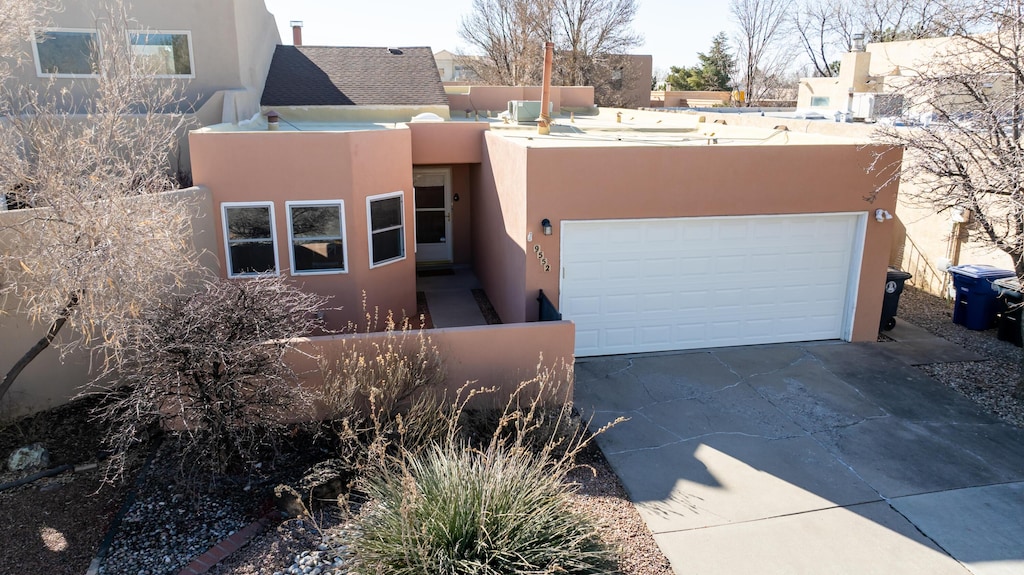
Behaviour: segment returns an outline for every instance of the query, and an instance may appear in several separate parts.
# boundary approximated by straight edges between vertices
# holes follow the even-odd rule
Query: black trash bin
[[[998,293],[1003,303],[1002,309],[997,313],[998,339],[1010,342],[1018,347],[1022,347],[1021,318],[1024,305],[1024,289],[1016,277],[994,280],[993,287]]]
[[[896,324],[895,318],[897,313],[900,296],[904,288],[905,282],[913,276],[909,273],[899,270],[890,267],[887,272],[885,291],[880,322],[880,330],[892,330]]]

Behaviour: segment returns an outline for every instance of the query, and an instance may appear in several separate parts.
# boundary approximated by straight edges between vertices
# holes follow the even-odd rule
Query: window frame
[[[287,219],[290,275],[320,275],[347,274],[351,266],[348,256],[348,245],[345,219],[344,200],[339,199],[335,200],[317,200],[285,201]],[[292,207],[336,207],[339,213],[340,239],[342,243],[342,269],[300,270],[296,269],[294,248],[296,239],[294,235],[292,212]],[[334,237],[326,237],[313,239],[337,239]]]
[[[190,70],[190,74],[148,74],[147,77],[162,79],[194,79],[196,75],[192,35],[190,30],[151,30],[142,29],[138,30],[126,30],[126,40],[129,51],[132,51],[135,45],[132,41],[133,35],[137,36],[168,35],[186,35],[188,43],[188,50]],[[133,53],[133,58],[138,56]]]
[[[42,27],[31,29],[31,39],[32,50],[37,77],[42,78],[90,79],[100,78],[98,71],[86,74],[68,73],[52,73],[43,71],[41,64],[38,47],[40,43],[38,39],[40,35],[44,36],[50,32],[64,32],[71,33],[90,34],[95,38],[96,56],[96,61],[99,62],[103,56],[103,49],[100,37],[99,30],[94,28],[86,28]]]
[[[251,202],[221,202],[221,223],[223,230],[225,257],[225,269],[226,275],[229,279],[242,278],[249,278],[270,275],[276,276],[280,275],[280,268],[278,244],[276,238],[276,224],[274,203],[269,201]],[[242,273],[238,274],[232,272],[231,249],[232,241],[230,237],[227,213],[229,208],[250,208],[253,207],[264,207],[269,208],[270,228],[270,239],[274,256],[274,271]]]
[[[367,234],[368,244],[369,265],[370,269],[387,265],[407,259],[406,241],[407,241],[405,210],[405,193],[402,191],[396,191],[377,195],[367,196],[366,201]],[[398,226],[393,226],[376,231],[381,232],[397,229],[401,230],[401,253],[399,256],[378,262],[374,262],[373,245],[373,239],[374,231],[372,221],[372,206],[373,202],[389,199],[397,196],[400,200],[401,208],[400,210],[401,222]]]

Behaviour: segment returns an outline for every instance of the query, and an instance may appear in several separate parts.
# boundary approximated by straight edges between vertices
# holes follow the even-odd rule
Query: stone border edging
[[[203,554],[193,560],[190,564],[180,571],[178,575],[202,575],[218,563],[247,544],[273,521],[281,518],[281,513],[275,510],[268,513],[219,542]]]

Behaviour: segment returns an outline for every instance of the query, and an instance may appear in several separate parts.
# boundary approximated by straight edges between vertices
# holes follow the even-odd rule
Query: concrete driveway
[[[599,437],[599,444],[678,574],[1007,574],[1024,574],[1024,431],[1005,425],[900,359],[898,343],[823,343],[749,347],[645,356],[579,360],[576,367],[576,405],[586,414],[593,414],[595,427],[622,415],[631,419]]]

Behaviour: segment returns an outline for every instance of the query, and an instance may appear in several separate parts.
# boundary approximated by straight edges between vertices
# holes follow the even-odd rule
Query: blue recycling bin
[[[972,330],[985,330],[993,327],[999,310],[998,291],[993,288],[992,281],[999,279],[1014,276],[1015,272],[1011,270],[1000,269],[989,265],[980,265],[969,264],[950,267],[948,270],[952,277],[956,294],[953,313],[953,322]]]

